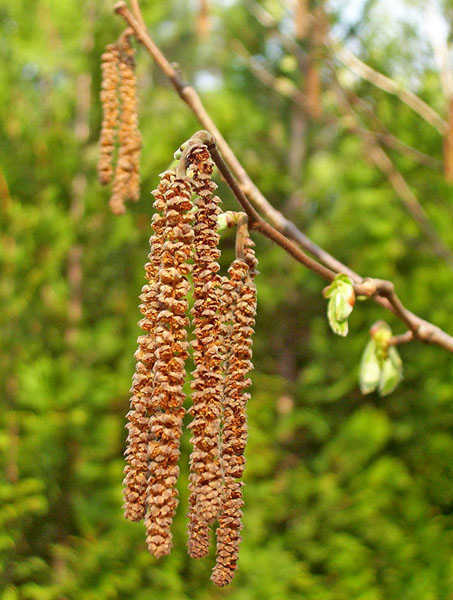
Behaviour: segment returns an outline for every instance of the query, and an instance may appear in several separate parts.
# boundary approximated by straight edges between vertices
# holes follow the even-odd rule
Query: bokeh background
[[[265,239],[256,239],[260,267],[252,397],[250,401],[243,540],[238,571],[231,587],[217,590],[209,580],[214,556],[194,562],[186,554],[188,432],[184,433],[179,511],[174,526],[174,550],[159,562],[147,555],[143,526],[123,520],[121,486],[126,432],[124,428],[138,330],[138,295],[143,284],[152,209],[151,191],[179,145],[200,127],[143,50],[138,48],[137,68],[140,92],[140,125],[143,136],[141,200],[119,218],[108,211],[109,192],[97,183],[96,166],[101,113],[99,58],[106,44],[114,41],[124,28],[108,0],[4,0],[0,2],[0,296],[2,397],[0,415],[0,599],[269,600],[445,600],[453,598],[453,362],[447,351],[415,342],[401,347],[406,379],[390,397],[361,396],[357,382],[360,357],[375,319],[386,318],[396,334],[405,331],[402,324],[372,302],[359,303],[351,316],[349,337],[336,338],[328,328],[322,280]],[[281,0],[142,2],[144,16],[155,39],[197,89],[224,135],[267,197],[319,244],[361,274],[393,279],[404,302],[415,312],[452,332],[453,278],[452,184],[448,181],[449,141],[448,48],[453,9],[451,3],[375,0],[288,2]],[[358,76],[338,58],[341,46],[425,101],[447,122],[442,133],[396,97]],[[405,179],[436,231],[431,240],[411,218],[388,174],[393,170]],[[234,244],[231,231],[222,240],[224,269],[232,258]],[[376,147],[386,153],[393,168],[387,173],[375,163]],[[219,183],[226,209],[236,208],[230,192]]]

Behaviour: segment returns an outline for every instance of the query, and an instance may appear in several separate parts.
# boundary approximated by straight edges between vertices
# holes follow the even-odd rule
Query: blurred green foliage
[[[100,125],[99,58],[105,44],[115,39],[122,29],[109,0],[20,0],[0,3],[0,271],[2,409],[0,423],[0,600],[106,599],[230,600],[445,600],[453,598],[453,367],[448,352],[414,342],[401,348],[406,378],[390,397],[361,396],[357,382],[359,362],[372,322],[386,317],[397,334],[404,330],[398,321],[371,302],[359,303],[349,319],[349,337],[343,340],[329,331],[322,289],[325,283],[263,239],[256,239],[261,274],[258,279],[259,310],[254,349],[253,393],[250,401],[243,540],[238,573],[230,588],[218,590],[208,581],[214,557],[197,562],[187,559],[186,537],[188,434],[184,436],[179,510],[174,526],[174,549],[170,557],[156,561],[146,553],[143,526],[123,521],[121,489],[125,435],[124,424],[137,335],[138,297],[142,284],[152,210],[150,192],[180,144],[200,127],[145,54],[139,49],[140,120],[144,143],[142,198],[125,216],[115,217],[108,210],[108,193],[96,180],[97,139]],[[404,302],[417,313],[452,332],[453,271],[434,255],[380,172],[369,164],[361,142],[340,124],[307,121],[304,141],[306,154],[296,183],[288,168],[292,122],[290,102],[259,83],[231,47],[236,37],[277,75],[305,85],[280,42],[258,23],[242,2],[212,2],[211,36],[203,41],[195,34],[196,4],[173,1],[159,3],[143,0],[145,18],[158,42],[199,89],[214,119],[264,193],[322,246],[362,274],[393,279]],[[444,115],[445,108],[428,46],[413,24],[392,16],[389,2],[363,2],[363,12],[346,20],[341,4],[334,1],[330,19],[338,35],[374,67],[404,82]],[[370,103],[392,133],[439,160],[443,143],[438,133],[396,99],[353,77],[350,86]],[[446,243],[453,248],[452,189],[440,175],[390,151]],[[321,66],[323,115],[340,115],[327,71]],[[68,266],[74,254],[81,259],[81,319],[74,314],[78,291]],[[292,18],[282,2],[263,0],[263,4],[280,22],[287,32]],[[232,259],[233,239],[227,232],[223,244],[223,267]],[[229,192],[220,184],[226,209],[237,208]],[[299,202],[287,202],[296,190]]]

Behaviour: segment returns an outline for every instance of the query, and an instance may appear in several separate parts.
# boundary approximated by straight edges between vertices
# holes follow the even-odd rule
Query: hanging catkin
[[[150,474],[147,489],[147,510],[145,518],[148,548],[153,555],[159,557],[170,553],[172,538],[170,528],[178,502],[176,484],[179,473],[178,461],[180,453],[179,447],[184,413],[183,403],[185,396],[183,390],[185,374],[185,361],[188,355],[187,328],[189,324],[187,295],[190,287],[187,277],[191,269],[187,261],[191,257],[194,235],[191,223],[193,218],[191,197],[192,191],[190,180],[174,178],[164,193],[165,205],[165,228],[163,234],[165,240],[162,249],[157,289],[157,304],[159,311],[156,317],[153,375],[154,379],[153,400],[153,412],[150,419],[150,438],[148,453]]]
[[[193,448],[190,459],[189,508],[188,550],[191,557],[198,558],[206,555],[209,547],[210,525],[218,516],[221,504],[221,477],[219,447],[221,399],[223,388],[222,359],[221,355],[220,282],[218,259],[220,255],[218,245],[220,237],[216,230],[220,199],[214,193],[217,186],[211,179],[213,164],[206,146],[198,142],[188,155],[189,168],[193,173],[196,192],[195,234],[194,245],[195,249],[193,273],[194,305],[192,310],[195,339],[193,343],[193,355],[196,368],[193,373],[192,392],[193,407],[189,410],[193,417],[190,427],[192,431],[191,441]]]
[[[141,144],[141,138],[138,126],[137,97],[136,92],[135,59],[135,52],[128,35],[124,33],[119,42],[119,71],[120,75],[119,94],[121,105],[120,123],[118,135],[119,147],[111,200],[110,204],[112,211],[116,214],[124,213],[125,209],[124,204],[127,199],[138,200],[140,179],[139,172],[139,163]]]
[[[100,183],[105,185],[111,182],[113,174],[113,168],[112,164],[115,147],[115,141],[119,118],[119,102],[118,97],[119,75],[118,67],[119,63],[119,52],[116,45],[109,44],[106,49],[101,58],[102,79],[100,96],[103,114],[102,125],[100,137],[100,143],[98,167],[98,172]]]
[[[216,585],[223,586],[231,582],[237,565],[239,550],[243,499],[241,478],[243,474],[245,462],[244,454],[247,437],[246,404],[250,396],[245,391],[250,384],[247,374],[252,370],[251,355],[252,337],[256,311],[256,291],[253,281],[255,273],[256,261],[250,240],[246,240],[245,259],[235,259],[229,269],[229,278],[223,282],[223,302],[227,312],[224,325],[225,343],[229,347],[226,364],[225,388],[223,402],[222,454],[223,482],[223,503],[217,530],[217,556],[211,579]]]
[[[193,373],[191,423],[193,450],[190,457],[189,497],[189,554],[196,559],[205,556],[209,551],[210,525],[218,519],[216,563],[211,580],[220,587],[231,582],[238,560],[243,500],[241,479],[244,471],[247,432],[246,413],[248,374],[252,367],[251,350],[256,304],[255,276],[257,262],[247,230],[247,216],[237,213],[236,257],[225,278],[219,275],[219,235],[217,231],[220,199],[215,195],[216,185],[211,179],[213,164],[207,146],[195,135],[183,151],[183,157],[176,171],[165,171],[154,195],[156,212],[153,217],[149,259],[145,267],[147,283],[142,288],[140,309],[143,316],[139,324],[145,334],[138,338],[137,363],[131,390],[131,408],[128,414],[128,432],[124,486],[125,518],[134,521],[144,519],[147,545],[153,556],[160,557],[170,553],[172,540],[171,525],[178,503],[176,484],[179,473],[180,440],[184,415],[184,384],[189,345],[187,338],[188,316],[189,275],[193,268],[193,355],[195,366]],[[195,196],[195,213],[191,196]],[[180,175],[187,171],[191,177]]]
[[[132,521],[139,521],[145,517],[146,492],[148,473],[149,418],[152,412],[153,379],[155,332],[158,311],[157,298],[158,276],[164,239],[166,221],[162,213],[165,208],[164,194],[174,177],[174,172],[168,171],[161,175],[161,181],[157,189],[153,191],[155,198],[154,206],[156,210],[152,220],[153,234],[150,239],[150,249],[149,260],[145,267],[146,284],[142,289],[140,310],[144,316],[139,325],[145,334],[138,338],[139,347],[135,355],[137,361],[136,370],[133,378],[131,392],[132,393],[130,410],[127,416],[128,422],[127,426],[128,432],[124,486],[123,494],[125,499],[124,510],[125,518]]]

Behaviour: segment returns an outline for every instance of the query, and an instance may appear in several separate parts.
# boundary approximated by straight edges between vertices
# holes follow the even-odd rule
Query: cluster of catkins
[[[103,116],[100,140],[100,152],[98,166],[99,181],[105,186],[113,181],[110,207],[115,214],[125,213],[125,201],[129,199],[134,201],[138,200],[140,192],[140,183],[139,166],[141,143],[141,138],[138,127],[137,102],[134,52],[127,30],[116,44],[109,44],[102,56],[101,70],[102,68],[101,100]]]
[[[244,456],[247,434],[246,413],[248,374],[252,368],[251,357],[252,336],[256,309],[256,293],[253,281],[257,269],[251,240],[246,236],[242,253],[231,265],[226,276],[220,275],[217,223],[220,199],[215,195],[216,184],[211,180],[213,166],[207,147],[200,142],[192,140],[186,159],[188,176],[178,177],[173,170],[163,173],[158,187],[153,193],[155,197],[149,260],[145,267],[147,283],[142,289],[140,309],[143,317],[139,324],[144,333],[138,340],[137,363],[132,385],[131,409],[127,416],[128,441],[124,485],[125,517],[132,521],[144,520],[149,551],[157,557],[169,554],[172,542],[171,525],[178,503],[176,484],[179,471],[180,440],[185,412],[184,401],[185,362],[189,355],[188,329],[190,324],[187,299],[192,279],[193,293],[192,324],[195,338],[191,344],[195,366],[192,383],[191,430],[192,453],[190,457],[188,550],[191,557],[200,558],[208,554],[212,523],[217,522],[217,557],[212,576],[213,583],[222,586],[231,582],[237,564],[240,540]]]

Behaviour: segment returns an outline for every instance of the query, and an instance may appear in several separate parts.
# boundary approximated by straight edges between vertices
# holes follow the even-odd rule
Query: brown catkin
[[[189,322],[187,315],[188,307],[187,295],[190,287],[187,277],[191,269],[187,261],[191,257],[194,235],[191,222],[193,218],[191,197],[192,187],[190,180],[174,178],[165,192],[165,228],[163,233],[164,241],[161,254],[161,264],[158,276],[157,295],[158,312],[156,317],[153,376],[154,380],[152,413],[150,419],[150,439],[148,448],[149,468],[150,473],[147,490],[145,524],[149,551],[157,557],[169,554],[171,547],[171,523],[178,503],[176,483],[179,472],[178,461],[180,453],[179,449],[183,418],[185,411],[183,407],[184,395],[185,361],[188,355],[187,329]]]
[[[100,138],[100,151],[98,165],[98,172],[100,183],[105,185],[111,182],[113,174],[113,168],[112,164],[115,147],[115,141],[119,119],[119,102],[118,98],[119,76],[119,52],[116,45],[109,44],[106,49],[101,58],[102,79],[100,96],[103,114],[102,124]]]
[[[158,311],[157,296],[158,275],[160,267],[166,221],[162,213],[165,208],[164,194],[174,177],[173,171],[167,171],[162,175],[160,184],[154,192],[156,212],[153,216],[152,225],[154,232],[150,239],[150,252],[148,262],[145,266],[146,285],[142,287],[140,311],[144,314],[138,326],[146,333],[138,338],[139,347],[135,355],[137,362],[131,390],[130,410],[127,416],[128,421],[127,426],[128,431],[125,474],[123,495],[125,500],[124,511],[125,518],[132,521],[138,521],[144,518],[146,508],[145,503],[148,474],[149,419],[152,412],[153,376],[155,341],[155,331]]]
[[[120,123],[118,136],[119,144],[118,158],[116,166],[111,200],[110,204],[112,211],[117,215],[125,212],[124,204],[127,199],[138,200],[140,179],[139,172],[139,163],[141,144],[141,138],[138,126],[137,100],[135,68],[135,52],[128,35],[122,35],[119,44],[119,71],[120,75],[119,94],[121,105]]]
[[[224,280],[222,287],[223,295],[222,299],[226,309],[224,333],[231,336],[226,341],[228,354],[225,366],[226,373],[223,403],[222,453],[223,483],[223,502],[222,511],[218,519],[216,563],[211,578],[216,585],[225,586],[232,581],[237,564],[239,551],[243,499],[241,478],[243,474],[245,462],[244,454],[247,438],[246,403],[250,396],[244,391],[251,384],[247,376],[253,366],[251,362],[252,352],[252,337],[256,311],[256,291],[253,281],[256,263],[250,240],[248,240],[248,247],[245,252],[245,260],[236,259],[229,268],[229,279]]]
[[[196,193],[195,234],[194,245],[195,249],[193,273],[193,285],[194,303],[192,311],[195,337],[193,344],[193,355],[196,368],[193,373],[192,392],[193,405],[190,410],[193,420],[189,426],[192,431],[191,441],[193,448],[190,459],[188,551],[191,557],[200,558],[206,555],[209,549],[210,525],[219,515],[221,504],[221,477],[219,443],[220,437],[221,399],[223,388],[223,377],[221,347],[220,285],[221,279],[218,273],[220,267],[217,261],[220,255],[218,245],[220,237],[217,231],[217,217],[220,211],[220,198],[213,193],[217,187],[211,179],[213,164],[206,146],[200,143],[194,146],[188,155],[189,171],[193,172]]]

